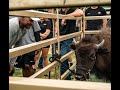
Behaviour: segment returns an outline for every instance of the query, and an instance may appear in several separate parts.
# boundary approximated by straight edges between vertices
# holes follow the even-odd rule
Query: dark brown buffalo
[[[98,72],[99,71],[107,80],[111,80],[111,31],[107,29],[105,30],[100,30],[103,31],[98,34],[94,35],[90,37],[85,37],[78,43],[73,43],[71,46],[71,47],[75,52],[77,62],[76,65],[76,74],[78,74],[74,77],[78,80],[84,80],[89,79],[89,76],[91,71],[95,66]]]

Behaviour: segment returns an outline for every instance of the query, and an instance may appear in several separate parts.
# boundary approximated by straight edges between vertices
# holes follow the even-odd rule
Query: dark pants
[[[39,61],[38,66],[39,68],[43,68],[43,63],[42,65],[43,59],[43,57],[41,55]]]
[[[17,64],[15,66],[18,68],[22,68],[22,71],[23,77],[28,77],[34,74],[34,70],[32,66],[33,65],[35,64],[34,58],[35,56],[35,51],[28,53],[21,56],[18,56],[17,61],[16,59]]]
[[[16,59],[17,64],[15,66],[19,68],[24,68],[24,65],[27,64],[31,66],[35,64],[34,60],[35,54],[34,50],[33,52],[28,53],[21,56],[18,56],[17,61]]]

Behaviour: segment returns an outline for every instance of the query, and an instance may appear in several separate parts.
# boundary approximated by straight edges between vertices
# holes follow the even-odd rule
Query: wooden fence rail
[[[15,48],[9,50],[9,58],[10,58],[24,54],[41,48],[44,46],[45,46],[56,43],[58,39],[57,38],[56,36],[55,38],[54,38],[40,42],[42,41],[39,42],[37,42],[30,44],[26,45]],[[38,17],[48,18],[52,18],[56,19],[57,17],[57,14],[48,13],[44,13],[39,11],[32,10],[32,11],[27,10],[23,10],[21,11],[9,11],[9,15],[21,16],[25,16]],[[60,38],[60,41],[62,41],[66,39],[72,38],[76,36],[78,36],[82,34],[82,29],[81,32],[74,33],[58,37]],[[109,15],[107,16],[97,16],[93,17],[95,16],[84,17],[84,20],[90,20],[94,18],[95,19],[110,18],[112,17]],[[58,19],[59,18],[60,19],[75,19],[73,20],[77,19],[81,20],[83,18],[81,17],[73,17],[65,15],[59,15]],[[85,31],[84,33],[87,34],[91,34],[91,33],[95,34],[99,32],[100,31],[91,31],[93,32],[89,31]]]
[[[84,6],[99,5],[110,5],[111,4],[111,0],[28,0],[30,1],[26,0],[21,0],[23,1],[19,0],[9,0],[9,10],[18,10],[25,9],[23,10],[27,9],[31,9],[44,8],[52,8],[67,7],[80,7]]]
[[[111,90],[111,83],[105,83],[95,82],[77,81],[61,80],[45,79],[32,78],[18,77],[9,77],[9,90]]]
[[[16,16],[27,16],[31,17],[44,18],[51,18],[56,19],[57,18],[57,14],[44,12],[33,10],[22,10],[18,11],[9,11],[9,15],[13,16],[11,15]],[[58,14],[60,15],[58,15],[59,19],[67,19],[76,20],[77,19],[82,20],[82,17],[77,17],[65,15]]]
[[[59,63],[56,61],[54,61],[54,62],[48,65],[41,70],[30,76],[29,78],[41,78],[42,77],[54,68],[54,67],[58,66]],[[61,57],[60,61],[62,62],[67,59],[68,56],[73,54],[74,52],[75,51],[70,51],[70,52]]]
[[[54,38],[53,38],[46,40],[37,42],[30,44],[29,44],[22,46],[11,49],[9,49],[9,58],[12,58],[17,56],[22,55],[29,52],[39,49],[48,45],[49,45],[53,44],[57,42],[57,37]],[[75,33],[74,33],[62,36],[58,37],[60,38],[60,41],[66,40],[67,39],[72,38],[81,34],[83,32],[77,32]]]
[[[50,13],[40,12],[32,10],[27,10],[30,9],[49,8],[69,7],[79,7],[83,6],[100,5],[109,5],[111,4],[111,0],[28,0],[9,0],[9,15],[17,16],[21,16],[40,17],[44,18],[63,19],[68,19],[77,20],[75,19],[84,20],[103,19],[103,18],[108,19],[112,17],[110,16],[94,16],[94,19],[93,16],[85,17],[75,17],[64,15],[60,15]],[[57,80],[52,80],[36,79],[40,77],[41,77],[50,71],[59,64],[55,61],[36,73],[29,77],[30,78],[14,77],[10,77],[9,80],[10,80],[9,83],[10,84],[9,89],[12,90],[19,90],[23,89],[30,90],[49,90],[62,90],[60,89],[67,90],[111,90],[111,83],[101,83],[91,82],[75,81]],[[60,42],[61,41],[81,35],[83,33],[88,34],[92,34],[92,33],[96,34],[100,32],[99,30],[97,31],[86,31],[80,30],[82,31],[66,35],[53,38],[43,41],[41,41],[26,45],[18,47],[11,49],[9,49],[9,58],[11,58],[27,53],[41,48],[45,46],[53,44],[58,42],[58,37]],[[61,62],[68,58],[69,55],[73,54],[73,51],[72,51],[61,57]],[[61,79],[63,79],[71,72],[67,70],[61,77]],[[74,65],[70,68],[73,69],[75,68],[75,62]],[[23,10],[21,11],[14,11],[16,10]]]
[[[20,11],[9,11],[9,15],[14,16],[27,16],[31,17],[44,18],[51,18],[56,19],[57,18],[57,14],[44,12],[32,10],[22,10]],[[107,15],[105,16],[88,16],[84,17],[84,20],[89,20],[102,19],[110,19],[111,17],[111,15]],[[76,17],[67,15],[63,15],[59,14],[58,17],[60,19],[65,19],[78,20],[82,20],[82,17]]]

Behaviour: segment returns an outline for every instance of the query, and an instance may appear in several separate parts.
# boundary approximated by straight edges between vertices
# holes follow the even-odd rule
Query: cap
[[[40,19],[38,18],[30,18],[35,21],[40,21]]]

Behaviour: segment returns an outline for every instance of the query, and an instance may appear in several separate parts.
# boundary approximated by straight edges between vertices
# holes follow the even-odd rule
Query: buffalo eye
[[[96,58],[96,57],[95,53],[90,54],[89,56],[91,60],[95,60]]]

